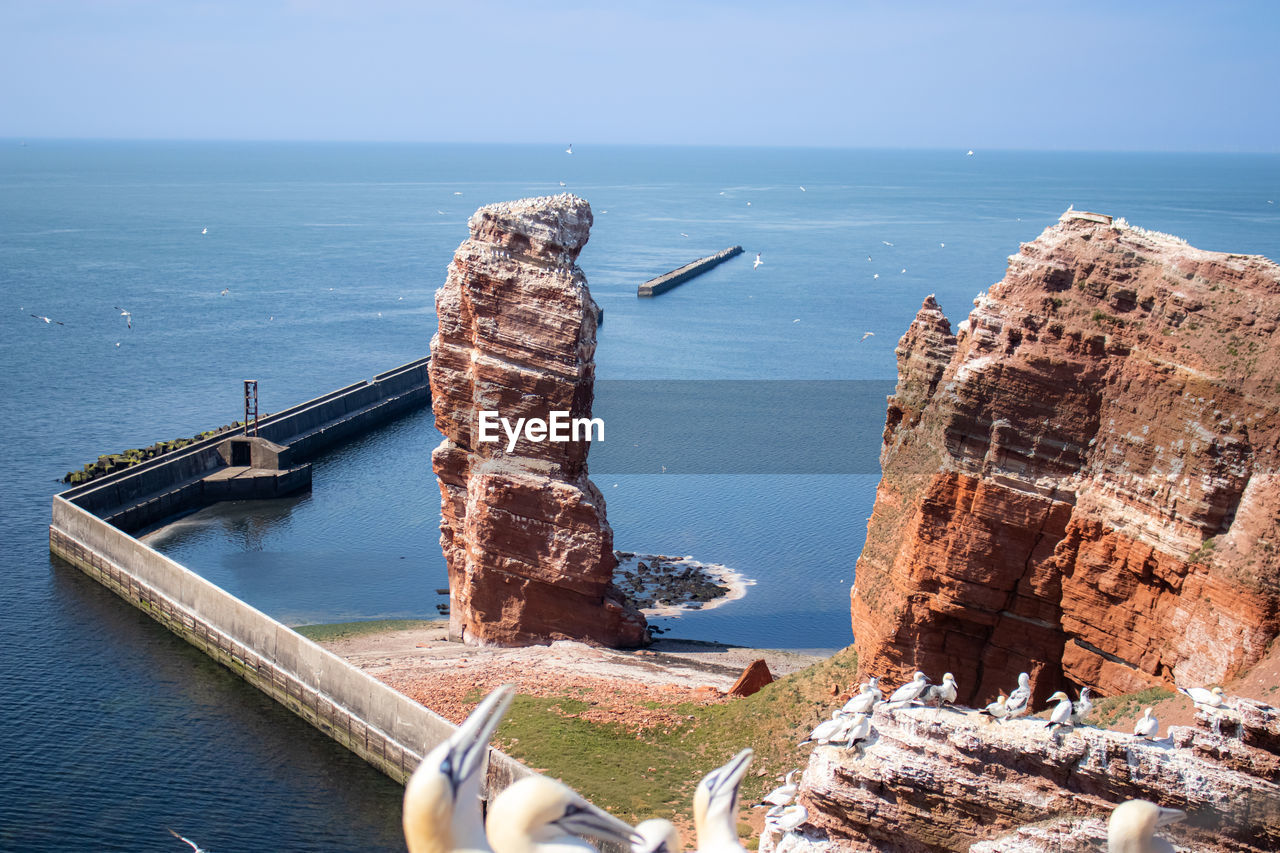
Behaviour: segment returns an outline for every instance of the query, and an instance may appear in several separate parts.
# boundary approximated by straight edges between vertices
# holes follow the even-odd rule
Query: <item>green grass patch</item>
[[[1118,720],[1130,716],[1137,717],[1144,708],[1158,703],[1175,695],[1172,691],[1161,687],[1152,687],[1139,692],[1096,700],[1090,719],[1092,724],[1100,728],[1108,728]]]
[[[315,642],[325,642],[379,633],[447,625],[444,620],[383,619],[375,620],[296,626],[292,629]]]
[[[495,738],[500,748],[527,764],[560,778],[592,802],[631,822],[651,817],[689,820],[693,792],[701,778],[745,747],[753,747],[756,755],[742,787],[742,801],[749,804],[777,785],[775,778],[807,763],[808,748],[797,745],[820,720],[828,719],[836,703],[829,690],[832,684],[848,687],[856,675],[856,654],[848,648],[823,661],[777,681],[752,696],[719,705],[700,706],[689,703],[665,707],[682,718],[667,728],[656,727],[635,735],[617,723],[593,723],[575,716],[590,707],[590,697],[540,698],[518,695]]]

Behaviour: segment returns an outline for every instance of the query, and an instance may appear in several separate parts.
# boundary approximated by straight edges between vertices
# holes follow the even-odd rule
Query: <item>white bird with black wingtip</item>
[[[1007,712],[1007,718],[1014,718],[1024,715],[1029,711],[1031,695],[1031,687],[1028,673],[1024,672],[1018,675],[1018,686],[1009,695],[1005,705]]]
[[[1133,731],[1134,735],[1149,740],[1157,739],[1159,730],[1159,720],[1154,716],[1152,707],[1145,708],[1142,716],[1136,721]]]
[[[742,779],[752,759],[753,751],[746,747],[725,764],[705,776],[696,789],[693,804],[693,815],[698,853],[740,853],[745,850],[740,841],[737,830],[738,794]]]
[[[403,802],[402,824],[409,853],[449,853],[453,851],[472,851],[489,853],[491,849],[486,839],[480,796],[488,742],[514,697],[514,686],[504,685],[496,689],[480,703],[463,724],[444,742],[428,753],[406,784]]]
[[[1217,709],[1225,706],[1225,693],[1222,687],[1215,687],[1208,689],[1201,687],[1184,688],[1178,687],[1179,692],[1189,697],[1197,708],[1206,709]]]
[[[892,707],[899,707],[917,700],[924,692],[929,685],[928,677],[922,671],[917,671],[911,681],[898,688],[887,700],[887,704]]]

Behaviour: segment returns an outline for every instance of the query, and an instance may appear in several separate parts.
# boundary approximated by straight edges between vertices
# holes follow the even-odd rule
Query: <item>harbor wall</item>
[[[430,404],[430,391],[427,370],[429,359],[425,357],[376,375],[372,380],[358,382],[260,419],[257,436],[287,448],[278,455],[281,468],[300,464],[328,448],[413,409]],[[244,432],[236,431],[215,435],[61,493],[61,497],[125,530],[134,531],[210,503],[217,495],[207,495],[203,479],[227,463],[219,447]]]
[[[53,498],[50,550],[95,579],[388,776],[404,783],[425,754],[455,730],[445,719],[100,518],[59,495]],[[494,792],[533,772],[505,754],[489,750],[488,790]]]
[[[637,290],[637,297],[650,297],[662,294],[689,280],[742,253],[743,249],[740,245],[725,249],[711,256],[701,258],[640,285]]]
[[[166,508],[175,510],[209,472],[225,464],[226,444],[244,433],[226,432],[54,496],[49,534],[51,553],[69,562],[386,775],[404,784],[426,754],[457,729],[447,720],[135,538],[93,510],[156,489],[173,498]],[[285,447],[260,449],[278,453],[281,465],[300,461],[431,401],[425,357],[261,419],[258,436]],[[484,791],[486,800],[518,779],[539,774],[497,749],[488,749]],[[601,853],[630,853],[618,844],[601,843]]]

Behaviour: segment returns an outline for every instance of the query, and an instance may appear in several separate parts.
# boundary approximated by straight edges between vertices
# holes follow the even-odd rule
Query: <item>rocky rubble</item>
[[[955,330],[930,296],[898,346],[899,383],[889,404],[881,458],[883,474],[851,595],[851,618],[862,674],[900,683],[916,670],[956,673],[965,703],[986,702],[1023,671],[1031,673],[1037,703],[1057,689],[1088,684],[1104,697],[1157,685],[1220,683],[1260,659],[1280,628],[1280,332],[1280,268],[1264,258],[1200,251],[1173,237],[1136,228],[1106,216],[1072,211],[1009,259],[1008,270]]]
[[[639,646],[649,641],[644,618],[613,588],[613,538],[602,495],[587,475],[588,441],[535,441],[523,436],[511,451],[501,428],[499,442],[480,442],[478,412],[494,411],[514,425],[519,417],[548,420],[552,411],[568,412],[570,418],[591,417],[598,310],[576,258],[587,241],[593,215],[586,200],[564,194],[481,207],[469,220],[470,236],[457,250],[436,301],[440,329],[431,342],[430,378],[436,424],[445,437],[431,456],[442,494],[442,545],[450,576],[450,636],[474,644],[515,645],[574,639],[614,646]]]
[[[1127,734],[1082,726],[1051,737],[1043,719],[1024,718],[998,724],[970,709],[920,707],[874,712],[872,736],[863,753],[834,746],[815,747],[801,781],[798,800],[808,811],[807,822],[786,835],[762,838],[761,851],[1005,851],[1094,851],[1105,849],[1106,821],[1112,807],[1128,799],[1145,799],[1188,812],[1184,822],[1160,830],[1160,835],[1188,851],[1264,851],[1280,849],[1280,790],[1274,770],[1280,753],[1248,745],[1248,741],[1273,743],[1280,710],[1242,700],[1240,711],[1201,712],[1196,727],[1173,727],[1164,740],[1146,741]]]

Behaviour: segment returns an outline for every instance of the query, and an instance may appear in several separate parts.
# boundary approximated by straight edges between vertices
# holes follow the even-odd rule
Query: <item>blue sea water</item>
[[[279,409],[422,355],[434,330],[433,296],[472,210],[483,203],[569,190],[591,201],[596,223],[580,262],[606,318],[596,355],[600,380],[893,380],[897,339],[929,292],[958,323],[974,296],[1002,276],[1005,258],[1072,204],[1182,236],[1202,248],[1280,257],[1280,159],[1270,155],[1095,154],[628,147],[478,146],[73,142],[0,142],[0,349],[4,363],[0,444],[6,451],[0,547],[6,582],[0,601],[0,652],[6,693],[0,705],[0,849],[182,850],[170,827],[213,850],[399,850],[399,788],[46,551],[50,499],[62,474],[104,453],[195,432],[239,417],[241,378],[257,378],[265,411]],[[222,505],[183,520],[156,536],[156,544],[285,622],[432,615],[444,574],[437,544],[438,498],[428,456],[439,437],[424,414],[403,419],[320,459],[312,493],[283,502]],[[727,564],[758,582],[741,602],[662,624],[677,635],[785,648],[834,648],[848,644],[848,591],[875,489],[875,474],[653,474],[599,475],[620,549],[676,553]],[[738,242],[748,254],[656,300],[635,298],[639,281]]]

